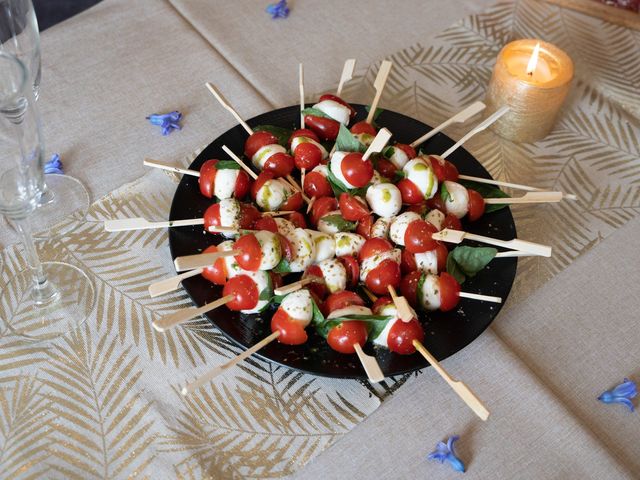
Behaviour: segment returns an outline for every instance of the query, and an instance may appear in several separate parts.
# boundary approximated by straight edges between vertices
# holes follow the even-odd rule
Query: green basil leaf
[[[389,158],[393,155],[394,151],[394,147],[392,146],[386,146],[382,151],[382,155],[386,158],[388,159]]]
[[[309,107],[302,110],[302,115],[311,115],[323,118],[333,119],[331,117],[322,111],[316,108],[310,107]]]
[[[265,131],[270,133],[274,135],[278,139],[278,143],[282,146],[287,147],[289,138],[292,136],[293,130],[286,128],[276,126],[272,125],[259,125],[252,130],[257,131]]]
[[[349,189],[334,175],[329,166],[328,170],[327,178],[336,198],[339,198],[340,194],[343,193],[349,192]]]
[[[458,182],[466,187],[477,191],[484,198],[510,198],[510,196],[496,186],[493,185],[480,183],[466,180],[459,180]],[[485,213],[488,213],[506,208],[508,204],[492,204],[485,206]]]
[[[282,258],[278,264],[274,267],[273,271],[277,273],[287,273],[291,272],[291,268],[288,261],[284,258]]]
[[[370,314],[372,315],[360,314],[352,314],[344,316],[332,318],[331,320],[348,321],[362,321],[366,322],[373,321],[387,321],[393,318],[392,316],[384,315],[376,315]]]
[[[325,318],[315,301],[315,300],[312,299],[312,323],[315,325],[319,325],[325,322]]]
[[[445,202],[449,200],[453,200],[444,182],[440,184],[440,193],[441,199]]]
[[[372,123],[372,124],[376,129],[377,127],[376,122],[381,113],[384,111],[382,108],[376,108],[376,110],[373,116]],[[370,111],[371,107],[372,106],[369,105],[365,106],[367,113]]]
[[[497,249],[490,247],[479,247],[459,246],[450,252],[447,258],[447,272],[454,276],[458,282],[462,284],[466,279],[466,277],[473,277],[480,271],[485,268],[488,263],[497,255]]]
[[[406,176],[405,172],[399,169],[397,170],[396,170],[394,174],[393,183],[397,183],[401,180],[405,178],[406,178]]]
[[[423,298],[422,291],[424,283],[426,279],[426,275],[423,273],[420,277],[417,283],[416,292],[416,296],[418,305],[422,308],[424,308]]]
[[[271,275],[267,275],[267,285],[264,290],[260,292],[259,299],[261,301],[270,301],[273,295],[273,284],[272,280]]]
[[[220,160],[216,163],[215,168],[218,170],[230,169],[234,170],[238,170],[241,168],[239,164],[233,160]]]
[[[466,279],[466,277],[455,260],[451,255],[448,255],[446,263],[446,271],[455,278],[455,279],[459,284],[463,284]]]
[[[271,303],[278,305],[282,303],[283,300],[286,296],[286,294],[282,295],[274,295],[271,300]]]
[[[359,152],[364,153],[367,147],[358,140],[348,129],[344,124],[340,124],[339,131],[338,135],[336,139],[336,151],[351,152]]]
[[[358,223],[345,220],[341,215],[337,214],[333,214],[331,215],[326,215],[321,218],[321,220],[329,224],[334,226],[341,232],[350,232],[355,230]]]

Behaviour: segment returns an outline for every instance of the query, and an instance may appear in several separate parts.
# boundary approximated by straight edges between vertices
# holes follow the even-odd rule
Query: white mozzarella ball
[[[244,271],[238,273],[249,276],[256,284],[259,295],[264,297],[265,291],[270,298],[272,294],[272,284],[269,272],[260,270],[254,272]],[[259,299],[256,306],[251,309],[241,310],[242,313],[258,313],[269,304],[269,300],[261,300]]]
[[[377,267],[384,261],[389,259],[399,264],[401,260],[401,251],[398,249],[393,249],[388,251],[382,252],[368,257],[361,262],[360,269],[360,281],[365,282],[366,278],[371,271]]]
[[[314,243],[315,249],[315,254],[314,263],[322,262],[324,260],[333,258],[335,255],[335,242],[333,235],[311,230],[307,230]]]
[[[241,212],[240,203],[233,198],[227,198],[219,201],[220,221],[220,226],[236,229],[240,228],[240,222]],[[234,237],[235,233],[223,232],[223,235],[228,238]]]
[[[438,230],[438,231],[442,230],[442,226],[445,219],[445,214],[437,209],[429,211],[425,217],[425,220],[435,226]]]
[[[366,195],[366,199],[371,210],[377,215],[381,217],[392,217],[398,214],[402,207],[402,198],[400,190],[393,183],[382,183],[370,186],[367,190]]]
[[[302,327],[306,328],[311,322],[313,314],[312,298],[308,289],[301,289],[287,295],[282,301],[280,307],[293,319],[299,322]]]
[[[373,175],[371,179],[371,184],[373,185],[377,185],[383,183],[388,183],[388,179],[386,179],[376,170],[375,169]]]
[[[445,205],[447,212],[452,214],[458,218],[462,218],[468,213],[469,197],[467,188],[457,182],[445,181],[444,184],[449,194],[448,198],[445,201]]]
[[[435,250],[425,252],[421,253],[415,253],[415,260],[417,269],[426,273],[438,274],[438,269],[437,254]]]
[[[350,189],[356,188],[355,186],[347,181],[344,176],[341,168],[344,157],[350,153],[337,151],[331,156],[329,163],[329,168],[331,172],[338,180],[344,184],[344,186]]]
[[[321,261],[318,265],[322,272],[326,287],[332,293],[346,289],[347,281],[347,273],[345,268],[341,262],[334,258]]]
[[[316,254],[314,242],[308,232],[301,228],[296,228],[291,238],[289,238],[293,252],[293,258],[290,263],[291,272],[303,272],[308,266],[312,264]]]
[[[348,316],[353,315],[372,315],[372,311],[368,308],[363,306],[358,306],[354,305],[335,310],[326,317],[329,319]]]
[[[369,147],[373,141],[375,137],[375,136],[372,135],[367,133],[360,133],[358,134],[353,134],[354,137],[361,143],[367,147]]]
[[[222,258],[224,258],[225,266],[227,273],[227,277],[230,278],[236,276],[243,271],[237,262],[234,256],[227,256]],[[235,242],[231,240],[221,242],[217,247],[219,251],[229,251],[234,250],[234,244]]]
[[[284,202],[295,193],[292,187],[280,178],[267,180],[258,191],[256,197],[256,204],[264,211],[277,211]]]
[[[403,168],[403,170],[407,179],[414,183],[425,199],[429,199],[434,196],[438,189],[438,182],[436,177],[429,165],[425,160],[419,157],[409,161]]]
[[[334,234],[340,232],[340,231],[336,224],[327,221],[326,218],[331,217],[337,215],[342,217],[341,210],[336,210],[329,212],[319,219],[317,226],[318,231],[327,234]]]
[[[257,150],[255,154],[253,155],[252,160],[253,165],[260,170],[263,170],[265,164],[269,158],[277,153],[286,153],[286,149],[282,146],[278,144],[269,144],[271,145],[266,145]]]
[[[282,234],[285,238],[289,238],[292,234],[296,227],[292,222],[284,218],[280,217],[273,217],[273,218],[277,225],[278,233]]]
[[[316,141],[310,138],[302,136],[299,136],[294,138],[291,142],[291,153],[295,153],[296,148],[303,143],[310,143],[318,147],[322,155],[321,159],[325,159],[328,157],[328,153],[326,149],[322,145]]]
[[[324,100],[316,104],[312,107],[321,111],[333,119],[345,125],[349,124],[350,118],[350,109],[340,103],[333,100]]]
[[[262,255],[259,270],[271,270],[280,262],[282,253],[281,250],[280,240],[275,233],[265,230],[254,232],[254,235],[260,244]]]
[[[405,151],[399,148],[395,147],[391,147],[393,151],[389,157],[390,162],[398,169],[402,169],[409,160],[411,160],[405,152]]]
[[[405,239],[404,241],[405,233],[407,228],[410,223],[416,220],[421,219],[420,215],[414,212],[407,211],[392,219],[389,230],[389,237],[395,244],[403,246],[405,245]]]
[[[329,176],[328,175],[328,166],[324,164],[319,164],[310,171],[315,172],[317,172],[321,174],[325,177]]]
[[[339,232],[334,235],[336,252],[335,253],[336,257],[348,255],[356,257],[367,239],[357,234],[348,232]]]
[[[434,311],[439,309],[441,303],[440,296],[440,284],[438,276],[431,274],[426,274],[426,278],[422,284],[422,289],[416,294],[418,295],[420,304],[427,310]]]
[[[372,226],[371,233],[371,238],[388,238],[389,234],[390,225],[392,220],[391,218],[387,218],[381,217],[376,220]]]
[[[397,310],[392,302],[385,305],[378,310],[377,313],[379,315],[391,316],[392,317],[387,323],[384,328],[377,337],[373,339],[373,343],[388,349],[388,342],[387,344],[388,335],[391,329],[396,322],[400,320]]]
[[[233,169],[223,169],[221,170],[217,170],[215,174],[214,185],[214,195],[219,199],[225,199],[233,197],[237,179],[241,171]]]

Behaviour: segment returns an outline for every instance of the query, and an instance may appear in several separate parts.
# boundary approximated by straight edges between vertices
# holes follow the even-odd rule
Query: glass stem
[[[26,219],[14,220],[13,222],[21,236],[23,245],[25,249],[27,263],[32,273],[32,293],[35,304],[41,304],[46,303],[56,298],[57,292],[55,288],[48,281],[46,276],[35,246],[29,222]]]

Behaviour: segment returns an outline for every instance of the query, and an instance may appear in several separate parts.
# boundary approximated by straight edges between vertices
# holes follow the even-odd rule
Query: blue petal
[[[449,454],[446,459],[454,470],[462,472],[465,472],[465,467],[463,462],[453,454]]]
[[[64,174],[63,166],[58,153],[52,155],[51,159],[45,164],[44,169],[44,174]]]
[[[451,453],[452,453],[455,455],[454,447],[454,443],[459,439],[459,436],[455,435],[451,437],[450,437],[447,442],[447,447]]]
[[[277,3],[273,4],[269,4],[265,11],[271,15],[272,19],[281,18],[287,18],[291,10],[288,8],[286,0],[281,0]]]
[[[444,462],[447,458],[447,454],[445,454],[435,451],[431,453],[426,457],[430,460],[435,460],[441,462],[439,463],[444,463]]]
[[[443,441],[438,443],[435,451],[429,454],[427,458],[430,460],[435,460],[441,463],[448,462],[454,470],[464,472],[465,468],[464,463],[455,455],[454,448],[454,444],[459,438],[459,436],[453,436],[448,439],[446,445]]]
[[[174,111],[164,114],[152,114],[146,117],[150,122],[151,124],[160,126],[162,129],[162,135],[168,135],[174,129],[178,130],[182,129],[178,122],[182,119],[182,114],[178,111]]]
[[[626,378],[622,381],[624,382],[617,386],[611,391],[613,395],[618,396],[623,396],[627,398],[634,398],[637,394],[637,388],[635,383]]]

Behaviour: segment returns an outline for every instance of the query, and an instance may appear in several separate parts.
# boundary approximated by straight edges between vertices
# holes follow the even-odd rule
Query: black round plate
[[[426,333],[424,344],[439,360],[456,353],[476,339],[490,324],[502,306],[497,304],[461,299],[457,310],[445,313],[437,312],[419,314]],[[262,357],[282,365],[316,375],[343,378],[366,378],[356,355],[346,355],[335,352],[310,327],[308,343],[300,346],[289,346],[273,342],[258,352]],[[255,315],[241,315],[222,307],[207,314],[208,318],[232,341],[245,348],[251,346],[270,334],[270,321],[274,309]],[[482,272],[464,282],[463,291],[499,296],[506,301],[516,275],[516,258],[494,259]],[[175,192],[169,220],[199,218],[212,202],[200,194],[197,177],[184,176]],[[203,234],[202,227],[169,228],[169,240],[172,257],[197,254],[211,244],[217,244],[223,240],[219,235]],[[511,210],[505,208],[485,215],[478,222],[462,224],[467,231],[507,240],[517,237]],[[427,363],[418,353],[402,356],[368,344],[364,351],[375,356],[386,376],[401,374],[426,367]],[[377,124],[388,128],[393,134],[393,141],[409,143],[425,133],[430,127],[421,122],[401,114],[386,110],[377,119]],[[205,160],[212,158],[227,158],[221,147],[225,145],[238,154],[242,153],[247,135],[242,126],[238,125],[216,139],[195,159],[190,168],[198,171]],[[299,106],[292,106],[262,114],[246,122],[252,126],[267,124],[295,129],[299,121]],[[183,286],[196,305],[200,306],[220,297],[221,288],[198,276],[184,280]],[[471,154],[459,147],[449,159],[465,174],[490,178],[489,174]],[[441,153],[455,142],[440,132],[421,146],[426,153]],[[354,105],[358,113],[357,119],[365,118],[366,112],[363,105]]]

